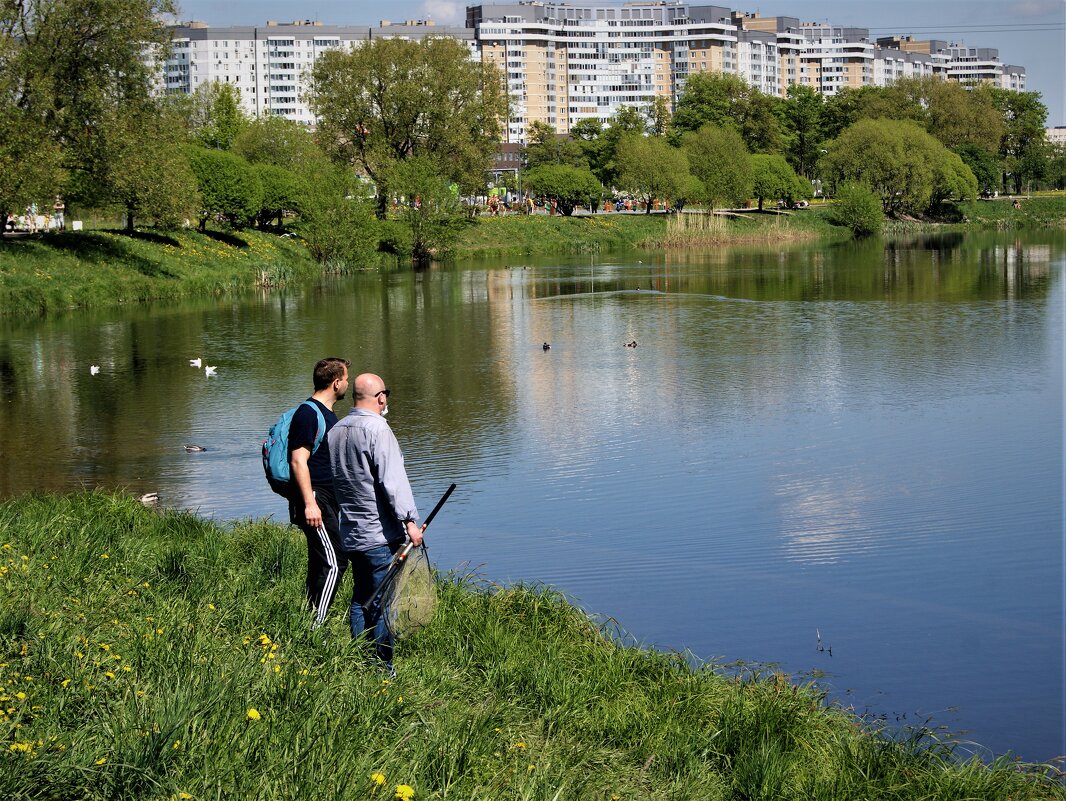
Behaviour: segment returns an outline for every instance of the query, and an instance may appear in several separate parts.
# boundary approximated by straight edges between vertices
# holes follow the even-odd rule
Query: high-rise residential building
[[[196,21],[172,28],[173,51],[157,80],[159,93],[189,93],[215,79],[238,87],[246,111],[252,115],[275,114],[309,124],[315,123],[305,99],[311,69],[324,51],[335,48],[354,48],[374,38],[448,36],[466,42],[472,58],[496,65],[504,77],[510,102],[505,141],[524,144],[531,123],[540,120],[564,135],[579,121],[593,118],[605,123],[623,107],[647,108],[658,99],[674,106],[690,75],[709,72],[737,75],[766,94],[784,96],[791,85],[805,85],[828,97],[846,88],[887,85],[902,78],[934,76],[966,83],[987,83],[1018,91],[1025,90],[1025,69],[1000,63],[997,50],[907,37],[870,38],[868,29],[806,22],[793,17],[765,17],[720,6],[669,0],[641,0],[637,2],[522,0],[520,2],[468,5],[465,28],[436,26],[426,21],[382,22],[376,27],[326,26],[319,22],[268,23],[263,27],[212,27]]]
[[[217,80],[238,88],[243,109],[251,116],[278,115],[309,125],[316,121],[305,99],[310,73],[319,57],[330,49],[352,49],[372,39],[397,37],[420,39],[431,35],[452,37],[465,41],[471,49],[471,57],[476,58],[473,32],[463,28],[439,27],[427,22],[410,20],[400,23],[381,21],[377,27],[359,26],[329,26],[317,21],[299,21],[288,23],[268,21],[265,26],[211,27],[202,22],[189,22],[171,28],[172,52],[157,77],[156,90],[161,94],[191,94],[200,86]]]

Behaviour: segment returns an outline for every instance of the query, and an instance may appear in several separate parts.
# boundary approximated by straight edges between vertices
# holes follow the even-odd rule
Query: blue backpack
[[[318,418],[318,426],[312,452],[316,452],[325,435],[326,427],[324,416],[316,404],[310,401],[304,401],[300,404],[284,412],[270,429],[267,437],[262,444],[262,457],[265,474],[272,490],[281,496],[290,497],[292,490],[292,479],[289,461],[290,457],[288,444],[290,427],[293,416],[301,406],[308,405],[315,411]]]

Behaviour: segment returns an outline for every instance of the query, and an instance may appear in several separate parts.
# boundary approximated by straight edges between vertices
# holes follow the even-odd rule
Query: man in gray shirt
[[[391,671],[393,643],[379,612],[368,610],[364,606],[374,594],[383,579],[393,555],[408,537],[417,546],[422,542],[422,528],[417,523],[418,513],[397,440],[385,419],[390,391],[379,376],[370,373],[357,376],[354,383],[354,405],[350,412],[329,431],[328,438],[339,521],[341,547],[349,559],[354,580],[350,619],[353,639],[365,633],[375,641],[377,655]]]

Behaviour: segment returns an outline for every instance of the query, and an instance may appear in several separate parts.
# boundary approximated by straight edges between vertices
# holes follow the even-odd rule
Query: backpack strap
[[[314,454],[320,446],[325,434],[326,423],[323,415],[317,404],[310,400],[305,400],[300,404],[310,406],[316,414],[318,421],[318,427],[314,444],[311,450],[311,454]]]

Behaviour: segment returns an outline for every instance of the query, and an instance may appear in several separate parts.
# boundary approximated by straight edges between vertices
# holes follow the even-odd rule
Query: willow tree
[[[49,179],[62,174],[83,195],[110,201],[113,187],[107,181],[117,170],[111,159],[130,150],[117,140],[130,136],[129,127],[113,124],[125,117],[128,108],[143,109],[158,65],[169,41],[162,16],[175,8],[170,0],[25,0],[0,4],[0,128],[20,133],[18,137],[0,136],[0,163],[5,164],[5,180],[17,183],[21,180],[12,170],[19,173],[42,194]],[[51,168],[41,176],[42,163]],[[14,148],[14,159],[4,152]]]
[[[404,39],[375,39],[351,51],[328,51],[313,68],[309,105],[318,118],[318,136],[322,145],[336,161],[353,166],[375,182],[378,217],[385,217],[391,192],[389,182],[399,162],[421,155],[436,165],[442,176],[469,190],[480,185],[493,160],[508,107],[500,72],[492,65],[474,61],[467,46],[449,37],[430,37],[418,42]]]

